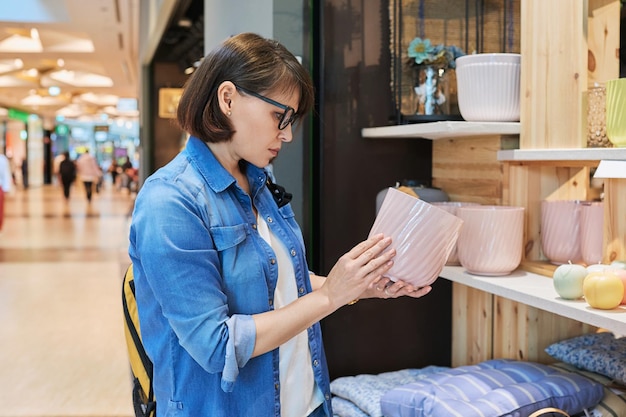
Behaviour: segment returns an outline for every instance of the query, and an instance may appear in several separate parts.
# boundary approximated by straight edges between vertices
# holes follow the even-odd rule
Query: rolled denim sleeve
[[[229,335],[226,346],[225,361],[222,374],[221,387],[224,392],[232,392],[236,379],[239,374],[239,369],[243,367],[251,357],[254,348],[256,336],[256,328],[252,316],[244,315],[232,315],[226,322],[229,331]]]

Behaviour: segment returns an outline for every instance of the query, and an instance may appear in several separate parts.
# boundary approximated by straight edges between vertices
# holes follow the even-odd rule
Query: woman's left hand
[[[360,299],[371,298],[381,298],[385,299],[396,298],[403,296],[408,296],[414,298],[419,298],[427,294],[432,290],[431,286],[427,286],[419,288],[415,287],[412,285],[403,281],[398,281],[394,282],[384,276],[373,288],[368,289],[359,297]]]

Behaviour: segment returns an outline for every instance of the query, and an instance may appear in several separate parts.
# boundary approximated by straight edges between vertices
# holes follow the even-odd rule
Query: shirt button
[[[277,382],[275,385],[275,389],[278,390],[280,389],[280,386]]]
[[[327,401],[330,400],[330,396],[327,392],[325,395],[325,398]]]
[[[296,253],[295,249],[291,249],[290,253],[292,257],[295,257],[297,253]]]
[[[274,222],[273,221],[273,220],[269,215],[267,218],[267,222],[270,223]]]
[[[273,257],[270,261],[270,262],[272,265],[276,264],[276,261]]]
[[[273,299],[270,298],[268,301],[269,301],[269,305],[272,306],[273,304]]]
[[[304,288],[300,287],[298,291],[299,291],[300,294],[303,294],[304,292]]]
[[[313,363],[313,364],[316,368],[319,364],[318,360],[314,360]]]
[[[252,224],[252,227],[255,231],[257,229],[257,225],[256,224]]]

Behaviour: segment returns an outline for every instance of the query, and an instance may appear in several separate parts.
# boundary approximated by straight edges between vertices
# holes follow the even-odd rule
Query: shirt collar
[[[186,150],[192,163],[214,192],[218,193],[224,191],[236,181],[234,177],[222,166],[205,142],[191,135],[186,145]],[[265,184],[267,174],[264,170],[246,162],[246,171],[251,188],[252,195],[255,195],[258,190]]]

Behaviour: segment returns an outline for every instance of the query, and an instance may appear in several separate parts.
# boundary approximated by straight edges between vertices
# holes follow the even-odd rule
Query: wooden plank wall
[[[603,260],[606,263],[616,260],[626,260],[626,179],[606,179],[604,183],[605,201],[604,199],[605,207],[604,240],[605,248]]]
[[[477,137],[435,140],[433,144],[433,164],[432,168],[433,186],[441,188],[447,192],[451,200],[456,201],[473,202],[483,204],[498,205],[502,204],[503,165],[497,161],[497,151],[501,149],[503,137],[499,136],[488,136],[486,137]]]

